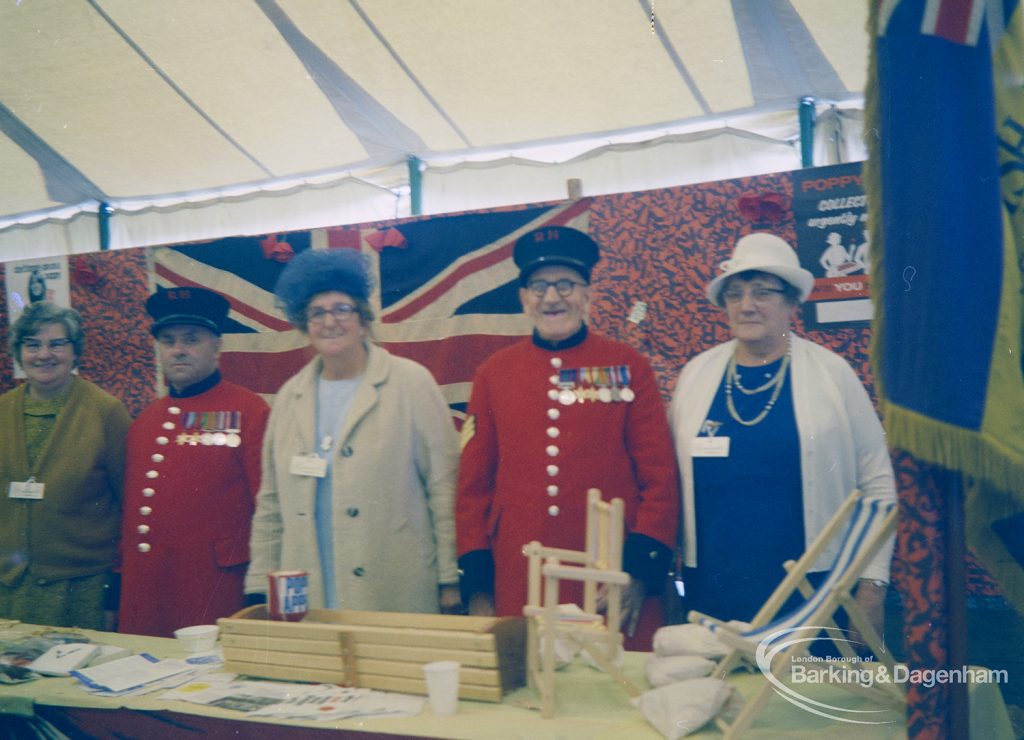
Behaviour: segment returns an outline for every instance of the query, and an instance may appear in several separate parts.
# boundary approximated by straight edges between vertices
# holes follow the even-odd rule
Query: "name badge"
[[[14,499],[22,499],[41,500],[44,496],[44,484],[36,481],[31,477],[29,480],[24,482],[12,481],[9,486],[8,497]]]
[[[692,455],[695,457],[728,457],[730,437],[694,437],[692,447]]]
[[[326,476],[327,470],[327,461],[314,454],[296,455],[292,457],[290,465],[290,473],[296,475],[310,477],[322,478]]]

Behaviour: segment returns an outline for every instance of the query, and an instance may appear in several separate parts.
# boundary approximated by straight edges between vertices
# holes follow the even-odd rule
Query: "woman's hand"
[[[456,584],[444,584],[439,586],[439,610],[441,614],[461,614],[465,613],[462,605],[459,586]]]
[[[870,625],[878,635],[884,639],[884,626],[885,600],[887,589],[887,585],[877,585],[873,582],[868,580],[861,580],[858,584],[854,597],[856,603],[864,613]],[[871,652],[867,645],[856,645],[864,641],[858,629],[851,623],[848,628],[848,638],[857,647],[859,653]]]

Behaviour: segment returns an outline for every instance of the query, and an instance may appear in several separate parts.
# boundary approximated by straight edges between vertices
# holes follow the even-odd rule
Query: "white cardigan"
[[[865,389],[848,363],[836,353],[792,334],[791,384],[794,410],[799,435],[805,533],[808,546],[855,487],[867,495],[892,499],[896,494],[891,459],[879,419]],[[683,540],[686,566],[697,566],[697,534],[695,524],[692,440],[696,437],[715,396],[736,343],[734,339],[698,355],[685,366],[678,379],[671,404],[671,420],[682,483]],[[863,577],[888,581],[893,544],[892,538],[866,569]],[[831,546],[815,562],[814,570],[827,570],[836,556],[837,547]]]

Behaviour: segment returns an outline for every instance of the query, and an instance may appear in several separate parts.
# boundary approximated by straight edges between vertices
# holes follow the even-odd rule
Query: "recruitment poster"
[[[872,315],[870,296],[870,237],[867,222],[867,205],[861,179],[861,163],[839,165],[802,170],[793,173],[793,208],[796,225],[798,255],[802,266],[811,271],[815,278],[814,289],[803,309],[804,324],[809,328],[820,328],[863,325],[870,322]]]
[[[61,256],[5,263],[8,316],[10,323],[14,322],[29,304],[43,301],[48,301],[64,307],[70,307],[68,264],[66,257]],[[25,378],[23,370],[15,362],[15,378]]]

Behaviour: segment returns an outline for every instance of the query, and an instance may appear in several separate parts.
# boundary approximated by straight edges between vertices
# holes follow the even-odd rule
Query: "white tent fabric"
[[[112,249],[408,216],[412,183],[426,214],[565,198],[567,180],[578,179],[586,196],[795,169],[801,165],[799,101],[808,96],[817,114],[814,164],[862,160],[862,106],[867,64],[866,2],[825,0],[2,0],[0,21],[0,260],[98,250],[102,207]]]

